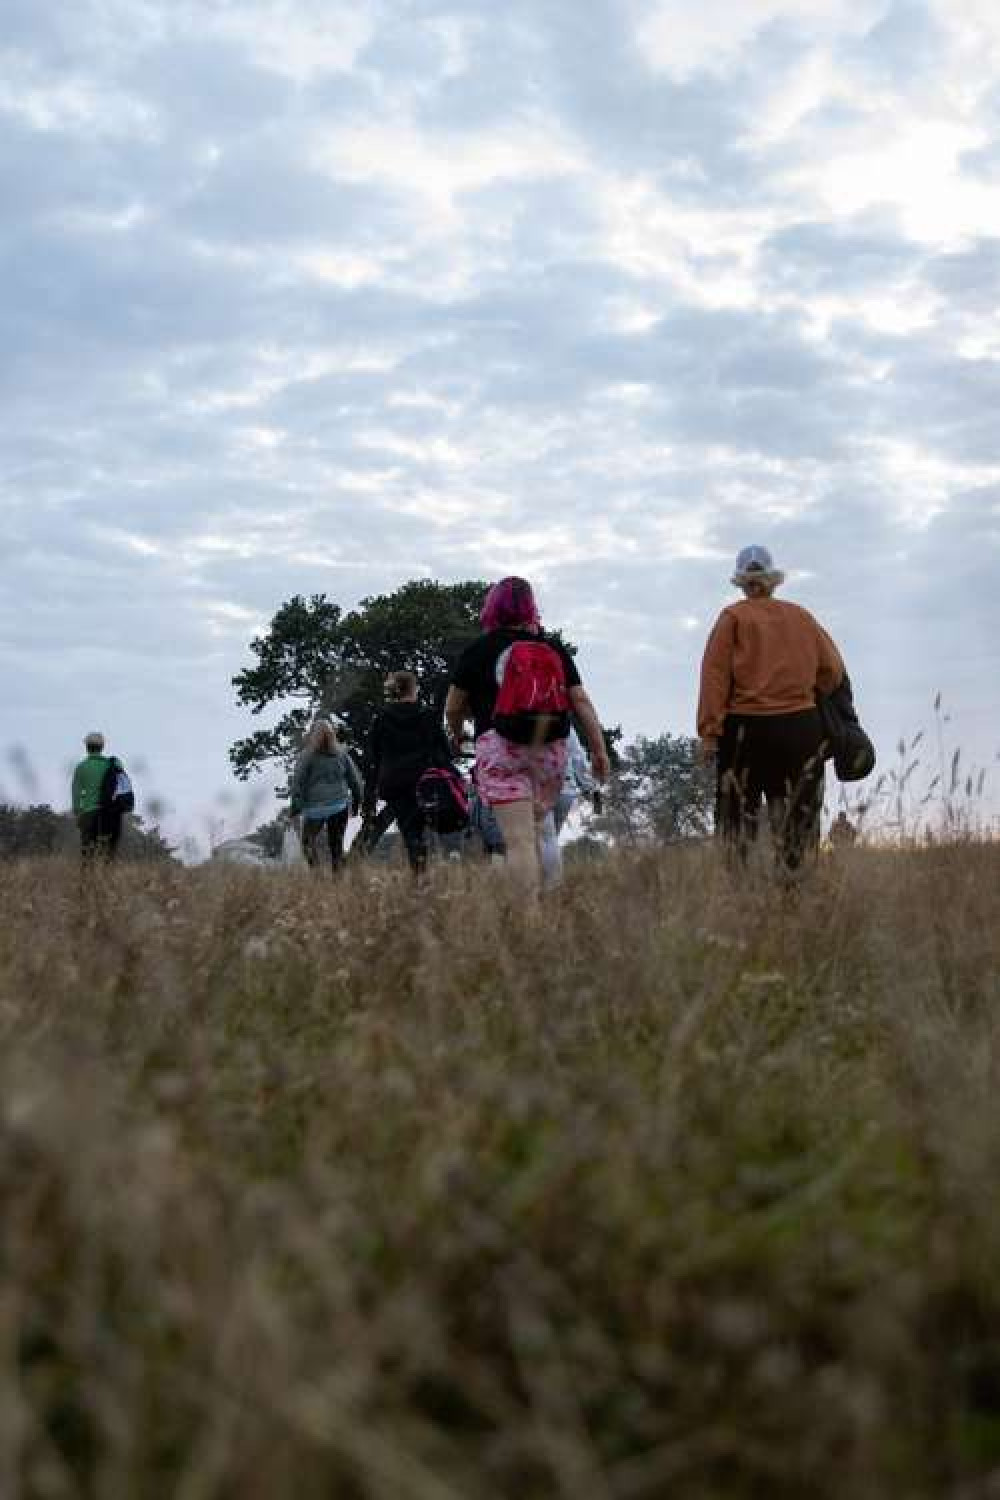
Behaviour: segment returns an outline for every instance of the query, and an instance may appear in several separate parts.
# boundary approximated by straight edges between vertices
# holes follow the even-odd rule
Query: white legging
[[[557,883],[561,875],[562,863],[554,817],[527,799],[494,805],[493,809],[502,832],[506,849],[506,865],[510,873],[530,891],[537,891],[541,879],[548,885]]]
[[[555,811],[547,812],[539,827],[539,853],[543,885],[550,886],[558,884],[562,876],[562,855]]]

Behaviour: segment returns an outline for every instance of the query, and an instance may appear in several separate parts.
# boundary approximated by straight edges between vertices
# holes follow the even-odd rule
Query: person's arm
[[[432,753],[434,754],[436,763],[450,764],[453,759],[453,751],[448,735],[440,721],[435,719],[432,740]]]
[[[584,687],[579,683],[569,687],[568,691],[573,710],[587,740],[590,753],[591,766],[595,779],[600,782],[606,781],[610,774],[610,765],[604,735],[597,712]]]
[[[595,783],[588,759],[575,728],[571,728],[569,739],[569,765],[574,782],[581,793],[588,794],[594,790]]]
[[[381,753],[381,718],[377,714],[370,727],[365,743],[363,762],[364,767],[363,778],[364,787],[362,803],[363,814],[367,819],[375,814]]]
[[[471,717],[471,701],[468,692],[453,683],[449,687],[445,707],[445,718],[450,739],[450,753],[455,754],[459,753],[466,723]]]
[[[722,733],[730,698],[732,683],[732,667],[735,638],[735,621],[728,610],[724,610],[720,615],[708,639],[703,657],[697,718],[697,730],[704,753],[712,754]]]
[[[845,664],[833,640],[820,625],[816,623],[818,655],[816,690],[825,695],[833,692],[843,683],[846,673]]]
[[[73,813],[79,817],[81,810],[82,778],[82,767],[78,764],[74,770],[72,785],[72,803]]]
[[[295,768],[290,789],[289,804],[289,811],[291,816],[297,816],[304,804],[305,793],[311,761],[311,756],[307,753],[300,757]]]
[[[345,752],[345,767],[346,779],[351,793],[352,815],[357,816],[364,799],[364,786],[360,772],[353,758],[349,752]]]

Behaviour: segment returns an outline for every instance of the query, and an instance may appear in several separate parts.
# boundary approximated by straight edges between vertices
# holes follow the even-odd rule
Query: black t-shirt
[[[491,728],[495,703],[499,686],[496,675],[497,662],[504,651],[515,641],[544,641],[557,651],[564,664],[567,686],[571,688],[581,684],[580,674],[571,655],[558,640],[523,629],[500,628],[483,634],[463,652],[452,672],[452,684],[467,694],[470,700],[477,738]]]

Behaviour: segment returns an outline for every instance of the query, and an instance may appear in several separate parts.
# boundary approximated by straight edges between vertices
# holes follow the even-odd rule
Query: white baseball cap
[[[737,557],[732,582],[737,585],[755,581],[766,583],[774,586],[784,580],[784,573],[775,568],[771,552],[764,545],[752,544],[741,549]]]

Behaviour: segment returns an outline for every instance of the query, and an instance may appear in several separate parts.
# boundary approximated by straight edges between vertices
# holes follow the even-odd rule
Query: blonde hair
[[[738,588],[747,589],[751,587],[762,592],[771,593],[785,581],[785,573],[781,570],[775,569],[753,568],[734,572],[731,579],[732,584]]]
[[[739,577],[734,576],[733,583],[742,590],[749,597],[770,597],[784,577],[782,573],[768,574],[761,573],[760,575],[746,574]]]
[[[311,728],[307,736],[304,748],[309,751],[333,754],[340,748],[340,744],[336,728],[327,720],[317,720]]]

